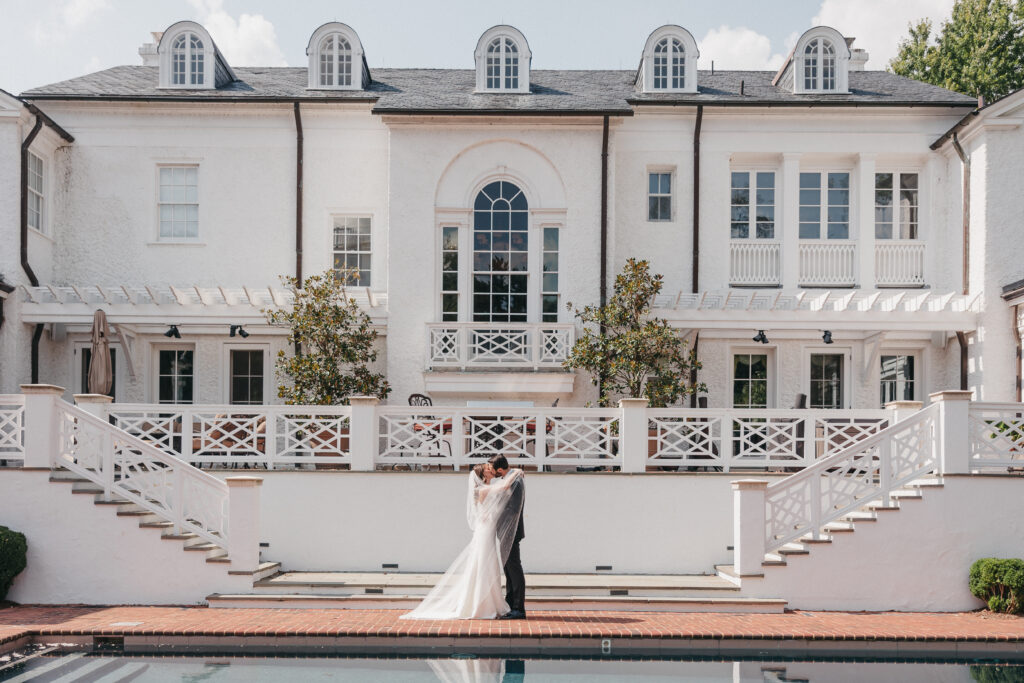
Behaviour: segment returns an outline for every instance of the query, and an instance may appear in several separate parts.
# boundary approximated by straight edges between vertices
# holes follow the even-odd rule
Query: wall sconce
[[[242,325],[231,325],[229,335],[231,337],[235,337],[236,333],[243,338],[249,338],[249,333],[245,331]]]
[[[822,340],[824,344],[833,344],[832,332],[828,330],[823,332]]]
[[[766,345],[769,341],[765,334],[763,330],[758,330],[758,333],[751,340],[755,342],[759,342]]]
[[[178,339],[182,338],[177,326],[178,325],[169,325],[169,329],[163,333],[165,337]]]

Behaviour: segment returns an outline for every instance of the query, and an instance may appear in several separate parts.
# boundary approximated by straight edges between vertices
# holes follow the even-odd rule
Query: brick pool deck
[[[396,654],[446,654],[462,652],[496,655],[598,655],[610,648],[611,654],[627,655],[774,656],[985,657],[1024,659],[1024,618],[986,613],[864,613],[791,611],[781,614],[594,612],[533,612],[526,621],[402,621],[398,610],[286,609],[214,609],[195,607],[14,606],[0,609],[0,651],[31,643],[67,643],[87,648],[100,641],[122,644],[126,651],[141,652],[293,653]]]

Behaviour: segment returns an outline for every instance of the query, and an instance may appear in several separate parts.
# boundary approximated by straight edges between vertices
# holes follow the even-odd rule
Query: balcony
[[[730,286],[777,286],[781,284],[781,244],[777,242],[759,241],[732,241],[730,247]]]
[[[801,240],[799,246],[798,285],[805,287],[850,287],[856,285],[856,262],[857,242],[850,240]]]
[[[452,323],[431,323],[427,325],[427,340],[426,365],[428,369],[456,368],[461,369],[526,369],[561,368],[575,342],[575,327],[571,324],[545,323],[504,323],[456,322]]]
[[[924,265],[925,243],[915,240],[881,240],[875,243],[875,274],[876,286],[883,287],[923,287],[925,283],[924,278]]]

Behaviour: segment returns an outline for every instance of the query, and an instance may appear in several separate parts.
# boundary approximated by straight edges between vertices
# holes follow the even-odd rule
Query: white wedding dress
[[[512,470],[502,479],[494,478],[491,484],[485,484],[474,472],[470,473],[467,497],[467,517],[474,536],[416,609],[400,618],[405,619],[439,620],[458,619],[493,619],[508,612],[509,608],[502,593],[503,561],[499,534],[508,535],[507,522],[499,530],[499,520],[510,517],[502,514],[509,502],[511,484],[522,475],[521,470]]]

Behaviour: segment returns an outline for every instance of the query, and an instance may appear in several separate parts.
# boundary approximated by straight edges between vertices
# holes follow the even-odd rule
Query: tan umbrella
[[[102,309],[97,309],[94,315],[91,333],[91,357],[88,372],[88,392],[94,394],[109,394],[113,379],[110,359],[109,338],[110,332],[105,313]]]

